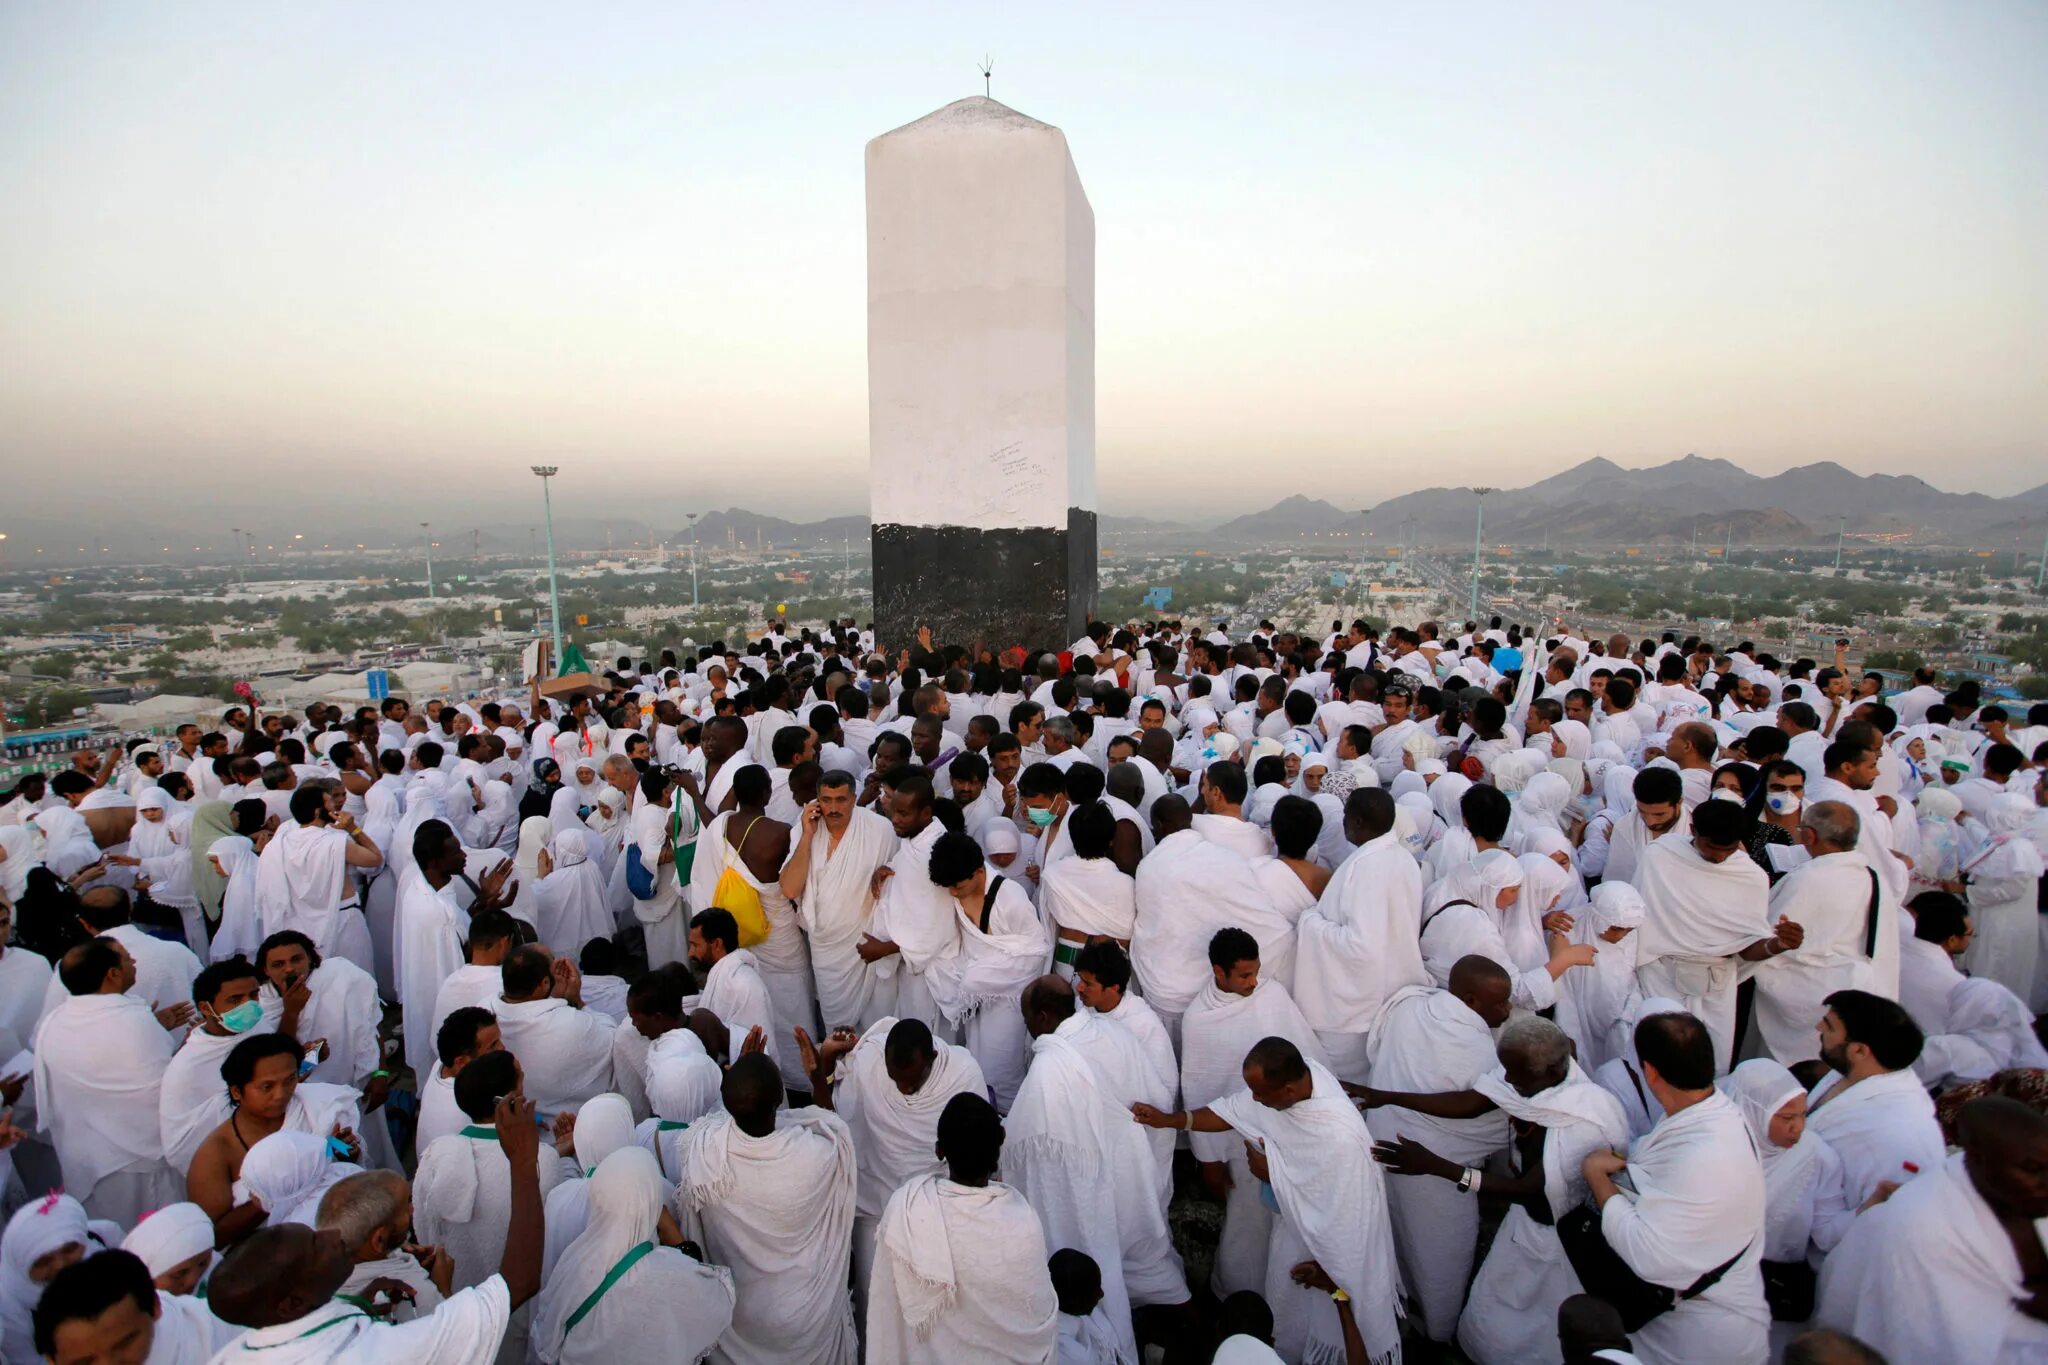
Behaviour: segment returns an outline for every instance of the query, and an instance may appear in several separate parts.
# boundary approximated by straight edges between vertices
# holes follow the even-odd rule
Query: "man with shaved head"
[[[1860,1214],[1823,1266],[1814,1324],[1849,1332],[1895,1361],[2013,1361],[2039,1358],[2048,1348],[2048,1262],[2036,1224],[2048,1214],[2048,1117],[2009,1097],[1988,1095],[1969,1102],[1958,1117],[1961,1152],[1908,1180],[1889,1200]]]
[[[1275,1347],[1286,1360],[1344,1359],[1347,1325],[1361,1336],[1369,1358],[1391,1358],[1401,1345],[1395,1305],[1400,1282],[1387,1214],[1384,1176],[1372,1157],[1372,1140],[1362,1117],[1334,1074],[1286,1039],[1274,1037],[1255,1042],[1242,1063],[1242,1088],[1192,1112],[1166,1114],[1145,1105],[1133,1105],[1132,1116],[1144,1126],[1212,1133],[1233,1130],[1248,1142],[1250,1175],[1271,1187],[1279,1212],[1273,1223],[1263,1294],[1275,1315]],[[1341,1321],[1336,1294],[1348,1295],[1356,1324]]]
[[[700,1242],[710,1263],[730,1267],[737,1293],[731,1327],[719,1342],[720,1359],[739,1365],[784,1361],[832,1363],[855,1360],[859,1349],[847,1290],[858,1173],[852,1136],[845,1122],[827,1109],[809,1107],[792,1110],[778,1123],[784,1087],[777,1065],[761,1052],[745,1052],[732,1064],[721,1084],[722,1108],[691,1125],[678,1139],[678,1198],[691,1233]]]
[[[1078,1249],[1094,1259],[1101,1273],[1103,1310],[1117,1331],[1123,1358],[1138,1358],[1130,1314],[1133,1306],[1183,1304],[1189,1297],[1183,1266],[1173,1250],[1157,1194],[1156,1158],[1144,1131],[1130,1121],[1131,1106],[1153,1091],[1155,1084],[1142,1048],[1122,1025],[1091,1010],[1079,1009],[1072,984],[1050,974],[1026,986],[1020,1002],[1033,1054],[1007,1121],[1009,1142],[1002,1173],[1039,1214],[1048,1247]]]

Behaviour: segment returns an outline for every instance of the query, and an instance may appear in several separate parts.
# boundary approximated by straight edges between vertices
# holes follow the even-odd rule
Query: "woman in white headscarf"
[[[1563,831],[1563,819],[1571,797],[1570,785],[1564,777],[1554,772],[1542,771],[1531,775],[1516,798],[1504,843],[1510,850],[1518,854],[1534,851],[1531,838],[1539,831]]]
[[[630,802],[625,794],[609,784],[600,787],[590,812],[583,823],[591,835],[591,854],[608,878],[629,830]]]
[[[208,950],[209,961],[219,962],[235,956],[254,958],[263,938],[256,893],[258,854],[251,837],[237,833],[216,838],[206,851],[210,863],[225,882],[220,921]]]
[[[539,876],[533,885],[534,925],[542,941],[563,956],[577,957],[590,939],[610,939],[616,921],[606,902],[606,887],[597,866],[588,856],[586,831],[577,829],[557,832],[540,854]]]
[[[1931,786],[1922,790],[1914,801],[1919,837],[1919,849],[1911,875],[1913,894],[1923,891],[1945,891],[1961,895],[1964,890],[1960,878],[1963,806],[1960,799],[1944,787]]]
[[[41,1359],[33,1344],[32,1314],[49,1282],[61,1270],[100,1250],[118,1245],[122,1234],[117,1224],[89,1220],[81,1203],[66,1194],[54,1193],[23,1206],[8,1221],[0,1239],[0,1360],[28,1363]]]
[[[1623,763],[1614,762],[1606,769],[1603,779],[1603,806],[1586,825],[1580,847],[1579,868],[1588,880],[1604,875],[1614,829],[1634,811],[1633,783],[1637,770]]]
[[[1569,719],[1554,722],[1550,731],[1550,755],[1548,769],[1566,779],[1572,799],[1576,799],[1585,789],[1585,767],[1592,754],[1591,731],[1584,723]]]
[[[1595,888],[1588,903],[1575,911],[1570,941],[1592,945],[1596,955],[1592,967],[1568,971],[1558,980],[1556,1021],[1576,1043],[1579,1061],[1591,1073],[1625,1050],[1624,1023],[1640,996],[1635,974],[1639,929],[1646,911],[1640,896],[1627,882],[1614,882]]]
[[[541,863],[543,855],[556,830],[551,820],[543,816],[530,816],[520,822],[513,876],[518,885],[515,897],[505,908],[515,918],[534,925],[537,931],[542,913],[538,884],[541,878]]]
[[[699,1361],[730,1325],[736,1293],[729,1270],[700,1263],[672,1246],[656,1243],[662,1232],[664,1183],[651,1154],[637,1147],[623,1147],[605,1158],[589,1181],[589,1219],[583,1232],[566,1249],[534,1304],[531,1349],[540,1365],[606,1365],[619,1361]]]
[[[162,1207],[143,1216],[121,1242],[121,1248],[138,1256],[148,1269],[159,1292],[175,1295],[193,1295],[216,1261],[214,1225],[210,1216],[195,1203],[182,1202]]]
[[[1526,935],[1516,913],[1525,881],[1520,863],[1506,851],[1492,848],[1453,868],[1426,888],[1419,940],[1424,963],[1438,988],[1446,987],[1456,961],[1473,953],[1493,959],[1514,978],[1511,998],[1516,1005],[1536,1011],[1552,1004],[1551,978],[1539,969],[1542,981],[1525,980]]]
[[[1397,827],[1404,812],[1408,825],[1401,830],[1401,842],[1420,864],[1425,858],[1428,851],[1444,833],[1443,823],[1436,813],[1427,794],[1423,792],[1410,792],[1396,798]]]
[[[581,1234],[588,1221],[589,1179],[605,1158],[633,1141],[635,1126],[630,1102],[613,1091],[593,1097],[578,1110],[572,1144],[581,1178],[564,1179],[545,1195],[544,1220],[543,1284],[552,1273],[563,1251]]]
[[[2040,950],[2036,905],[2044,861],[2028,835],[2034,807],[2029,797],[2006,793],[1993,799],[1985,817],[1989,841],[1961,867],[1969,883],[1967,894],[1975,935],[1963,958],[1963,966],[1973,976],[1999,981],[2024,1001],[2032,990]]]
[[[1425,879],[1442,876],[1447,871],[1471,860],[1477,851],[1476,845],[1465,828],[1460,801],[1473,784],[1470,779],[1459,773],[1446,773],[1430,785],[1429,794],[1432,807],[1444,826],[1444,832],[1429,850]]]
[[[189,814],[178,820],[179,804],[161,787],[145,788],[136,799],[137,817],[130,836],[130,855],[139,858],[138,876],[148,879],[147,893],[154,902],[179,913],[188,946],[202,953],[206,943],[205,926],[193,885],[190,851],[185,842],[185,832],[191,827]]]
[[[266,1227],[295,1222],[313,1227],[320,1199],[335,1183],[363,1169],[352,1162],[334,1160],[329,1138],[288,1127],[259,1140],[244,1153],[240,1174],[233,1189],[237,1204],[253,1198],[268,1212]]]
[[[473,819],[474,847],[495,850],[507,856],[516,852],[520,821],[517,817],[517,794],[509,782],[493,779],[483,779],[480,783],[484,803]]]
[[[1856,1211],[1847,1205],[1841,1159],[1822,1137],[1806,1128],[1806,1089],[1776,1060],[1761,1058],[1741,1063],[1717,1083],[1742,1114],[1763,1169],[1766,1200],[1762,1254],[1765,1283],[1774,1317],[1772,1359],[1801,1330],[1811,1313],[1814,1278],[1807,1261],[1814,1247],[1826,1253],[1846,1231]]]

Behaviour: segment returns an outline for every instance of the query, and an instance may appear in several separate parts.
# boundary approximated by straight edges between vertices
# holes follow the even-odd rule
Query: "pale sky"
[[[1299,491],[1348,502],[1448,482],[1469,462],[1511,487],[1596,454],[1639,465],[1698,451],[1766,473],[1820,459],[2004,494],[2048,477],[2048,6],[2037,3],[1291,5],[846,5],[195,3],[0,0],[0,463],[10,516],[58,515],[131,497],[126,515],[397,506],[404,491],[529,519],[534,460],[561,464],[558,511],[666,516],[731,503],[802,517],[866,508],[864,142],[982,86],[974,64],[993,54],[996,98],[1065,130],[1098,223],[1098,471],[1103,509],[1216,519]]]

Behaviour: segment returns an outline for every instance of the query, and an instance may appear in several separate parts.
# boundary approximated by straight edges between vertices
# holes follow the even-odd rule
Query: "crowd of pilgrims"
[[[1096,625],[1061,651],[876,646],[850,623],[619,666],[582,692],[266,714],[257,704],[24,781],[0,805],[0,1135],[8,1217],[0,1244],[0,1362],[34,1362],[996,1362],[1691,1362],[2048,1360],[2048,1058],[2040,1043],[2048,707],[2017,716],[1961,690],[1701,642],[1425,625],[1377,632],[1361,620],[1326,637]]]

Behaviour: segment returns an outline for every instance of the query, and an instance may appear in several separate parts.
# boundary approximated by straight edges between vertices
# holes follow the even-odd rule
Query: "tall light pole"
[[[1481,563],[1483,546],[1483,508],[1485,496],[1498,489],[1491,486],[1474,486],[1472,490],[1477,498],[1477,511],[1475,525],[1475,542],[1468,619],[1476,623],[1479,619],[1478,608]]]
[[[240,583],[244,581],[243,563],[245,557],[242,538],[245,533],[242,528],[230,528],[235,538],[235,547],[237,582]]]
[[[427,590],[430,601],[435,597],[431,556],[432,543],[429,522],[423,521],[419,523],[423,533],[423,538],[425,547]]]
[[[2036,592],[2041,592],[2044,585],[2044,575],[2048,575],[2048,530],[2044,530],[2043,549],[2041,560],[2037,567]],[[0,536],[0,540],[4,540],[4,536]]]
[[[692,587],[692,602],[693,610],[699,606],[698,569],[697,564],[697,539],[695,525],[700,513],[686,513],[691,537],[691,554],[690,558]]]
[[[558,467],[550,465],[531,466],[531,472],[542,479],[543,487],[549,581],[549,597],[553,658],[558,668],[560,663],[562,647],[559,606],[552,527],[551,499],[548,480],[558,473]]]
[[[1368,598],[1366,587],[1366,556],[1368,548],[1366,542],[1369,531],[1369,519],[1372,507],[1358,509],[1361,520],[1361,534],[1360,553],[1358,557],[1358,595],[1360,614],[1364,613]]]
[[[1846,516],[1841,516],[1838,520],[1838,536],[1834,567],[1836,575],[1840,575],[1842,562],[1843,542],[1846,526]]]

